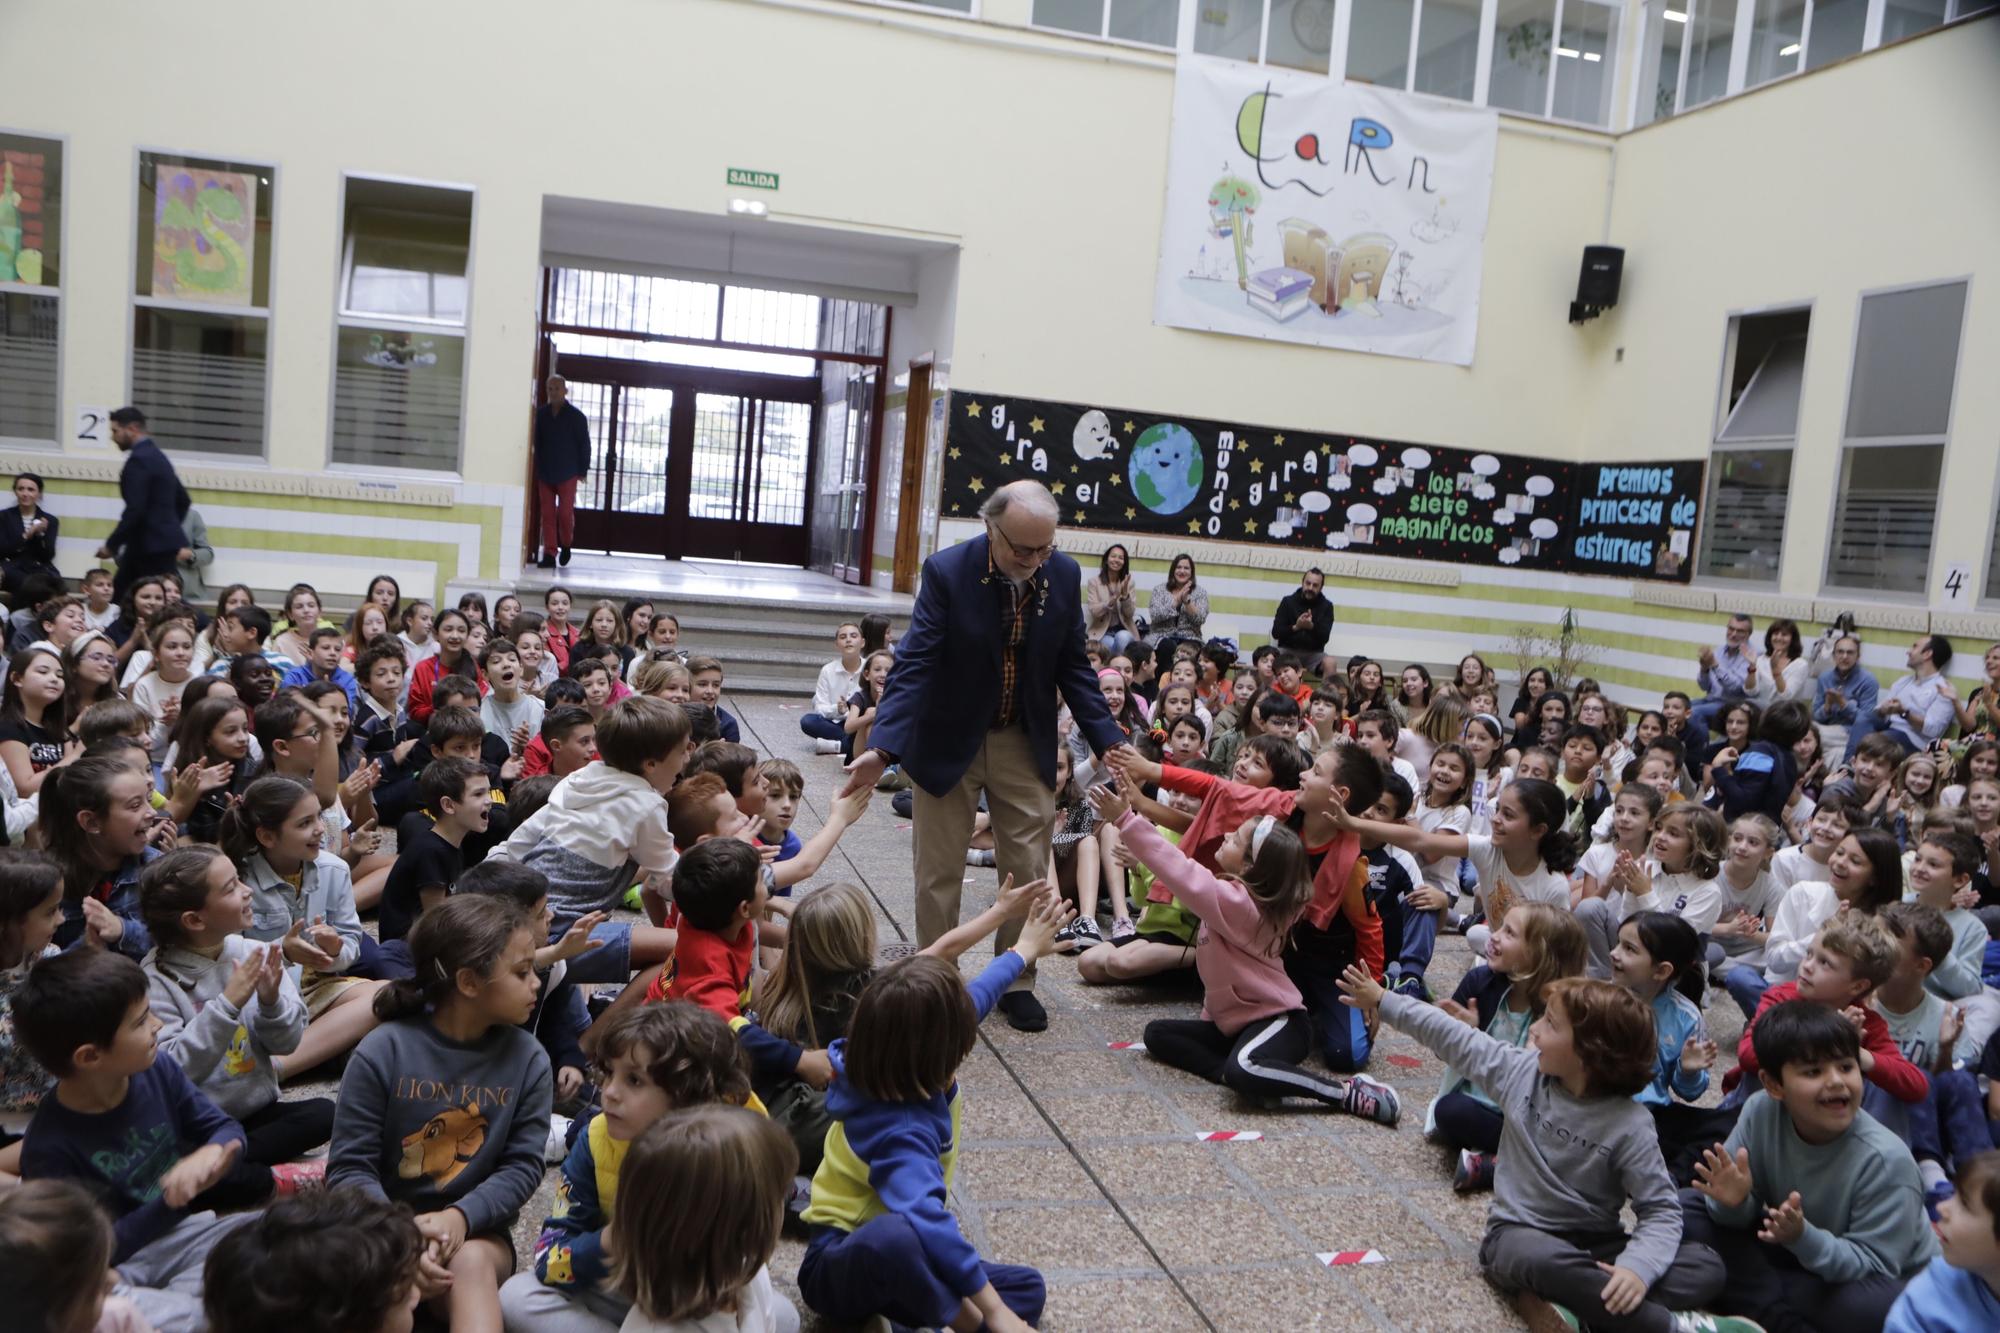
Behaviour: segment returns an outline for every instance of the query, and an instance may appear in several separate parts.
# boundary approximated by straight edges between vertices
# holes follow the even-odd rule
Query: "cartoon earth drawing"
[[[1092,409],[1082,414],[1073,432],[1073,446],[1077,457],[1087,460],[1094,460],[1116,448],[1118,441],[1112,436],[1107,414],[1100,410]]]
[[[1206,473],[1199,444],[1186,428],[1174,423],[1159,423],[1144,430],[1133,443],[1127,472],[1133,492],[1152,513],[1174,515],[1194,501]]]

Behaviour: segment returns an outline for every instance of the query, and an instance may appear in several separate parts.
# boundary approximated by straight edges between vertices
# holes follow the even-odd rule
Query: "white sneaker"
[[[842,753],[842,743],[837,740],[822,738],[815,738],[815,753],[819,755],[836,755]]]
[[[572,1122],[571,1118],[552,1112],[544,1152],[545,1163],[552,1165],[559,1165],[566,1159],[569,1149],[567,1138]]]

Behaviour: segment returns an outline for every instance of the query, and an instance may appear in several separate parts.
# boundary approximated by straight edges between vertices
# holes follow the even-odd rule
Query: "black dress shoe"
[[[572,556],[572,548],[562,547],[559,551],[557,562],[561,567],[566,567],[570,564]]]
[[[557,564],[556,559],[553,555],[545,553],[537,563],[537,568],[548,570],[552,570],[557,568]]]
[[[1009,991],[998,1000],[998,1007],[1012,1028],[1025,1032],[1041,1032],[1048,1028],[1048,1016],[1044,1007],[1031,991]]]

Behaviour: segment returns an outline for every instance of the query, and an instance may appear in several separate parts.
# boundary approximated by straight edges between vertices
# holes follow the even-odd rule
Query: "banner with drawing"
[[[1236,542],[1273,543],[1325,551],[1680,582],[1687,581],[1703,488],[1703,461],[1589,464],[1284,428],[1173,417],[1114,407],[1033,400],[961,390],[952,396],[940,516],[970,518],[993,488],[1023,477],[1040,480],[1057,496],[1065,526]]]
[[[1154,321],[1162,325],[1464,365],[1473,360],[1485,235],[1497,138],[1498,113],[1277,68],[1183,54],[1178,61]]]

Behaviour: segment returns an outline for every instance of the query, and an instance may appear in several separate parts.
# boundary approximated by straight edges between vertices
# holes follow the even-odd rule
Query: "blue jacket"
[[[1854,726],[1862,719],[1874,713],[1879,697],[1879,682],[1868,670],[1857,663],[1845,683],[1840,679],[1838,670],[1831,667],[1816,679],[1812,719],[1822,724]],[[1829,690],[1840,690],[1845,700],[1845,707],[1832,708],[1825,699]]]
[[[1002,599],[1009,595],[1006,578],[990,569],[987,535],[982,534],[932,555],[925,563],[908,631],[900,640],[871,735],[871,745],[895,757],[913,782],[940,797],[957,787],[984,742],[999,702],[1002,666]],[[1127,739],[1110,715],[1085,652],[1080,570],[1072,558],[1057,552],[1034,576],[1016,695],[1016,716],[1025,724],[1043,784],[1054,790],[1058,691],[1094,752],[1100,754]]]
[[[1643,1105],[1672,1106],[1676,1096],[1689,1103],[1698,1101],[1708,1088],[1710,1074],[1705,1069],[1691,1073],[1681,1070],[1679,1061],[1682,1049],[1690,1036],[1707,1034],[1700,1007],[1670,984],[1651,1003],[1658,1046],[1658,1058],[1652,1083],[1634,1096]]]
[[[320,679],[309,662],[293,666],[281,675],[280,689],[309,686]],[[343,667],[336,667],[329,680],[343,689],[347,697],[350,715],[358,705],[358,687],[354,675]]]
[[[121,470],[119,484],[124,506],[122,518],[104,545],[128,558],[137,555],[173,554],[188,544],[181,522],[191,503],[171,463],[150,437],[143,437],[131,447]]]

